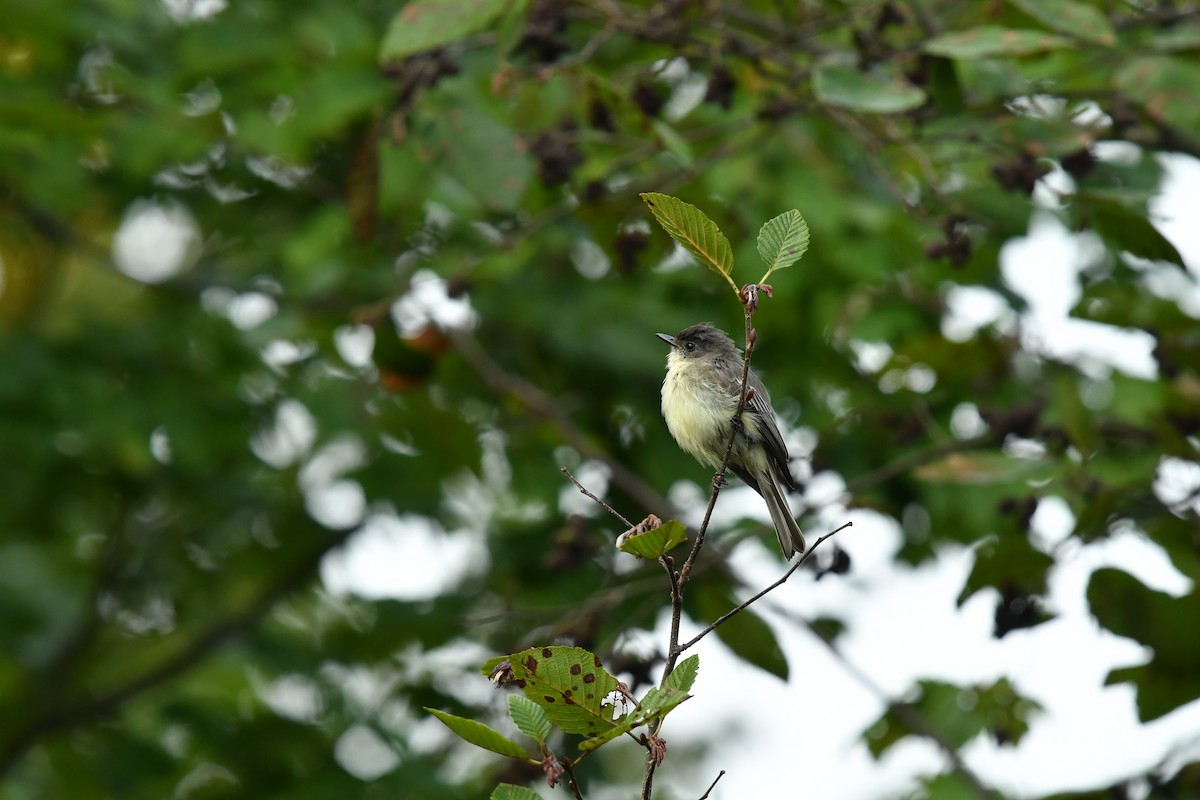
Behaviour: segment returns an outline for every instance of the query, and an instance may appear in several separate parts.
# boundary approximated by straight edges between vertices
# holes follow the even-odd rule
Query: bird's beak
[[[675,337],[667,334],[661,333],[657,333],[656,336],[673,348],[677,346]]]

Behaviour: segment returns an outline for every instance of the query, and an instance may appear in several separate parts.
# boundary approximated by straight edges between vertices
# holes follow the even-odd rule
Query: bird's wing
[[[756,415],[760,421],[757,427],[762,438],[768,459],[782,484],[791,491],[798,490],[790,469],[787,447],[779,430],[767,390],[759,377],[751,370],[748,380],[748,387],[753,393],[747,402],[746,410]],[[724,390],[734,397],[740,396],[742,363],[728,365],[729,368],[716,370],[716,375]],[[734,472],[744,481],[755,488],[761,495],[756,479],[735,468]]]
[[[748,409],[758,414],[760,419],[759,430],[763,438],[764,447],[781,483],[792,491],[798,491],[790,469],[787,447],[779,430],[766,388],[758,377],[752,372],[749,379],[749,387],[755,392],[747,404]]]

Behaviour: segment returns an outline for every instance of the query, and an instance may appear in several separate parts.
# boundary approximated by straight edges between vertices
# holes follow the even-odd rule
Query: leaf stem
[[[685,589],[702,546],[728,466],[737,433],[736,427],[731,426],[730,436],[718,471],[714,477],[712,490],[703,520],[686,559],[672,585],[671,604],[672,608],[668,650],[660,686],[664,688],[667,678],[674,669],[682,651],[679,645],[679,634],[683,609],[683,601]],[[753,311],[744,294],[735,287],[743,306],[746,345],[738,406],[733,418],[740,418],[747,402],[750,361],[754,347],[751,324]],[[642,800],[651,800],[651,795],[656,764],[652,755],[648,755],[645,770],[641,796]],[[651,735],[657,735],[662,724],[661,718],[651,724]]]

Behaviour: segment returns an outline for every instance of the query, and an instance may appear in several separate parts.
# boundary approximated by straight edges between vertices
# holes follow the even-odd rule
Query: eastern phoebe
[[[742,354],[727,334],[709,323],[700,323],[682,331],[677,335],[655,334],[671,347],[667,361],[667,372],[662,388],[662,412],[670,432],[681,448],[702,462],[719,470],[731,433],[731,426],[739,403],[744,363]],[[792,515],[781,485],[794,491],[797,487],[791,474],[787,449],[776,423],[776,416],[764,385],[751,371],[748,377],[748,397],[728,461],[728,468],[761,495],[767,503],[781,549],[786,559],[806,549],[803,535]]]

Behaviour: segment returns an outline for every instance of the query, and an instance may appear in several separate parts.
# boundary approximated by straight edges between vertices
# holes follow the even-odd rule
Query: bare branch
[[[584,799],[573,768],[573,764],[570,758],[565,757],[560,761],[568,777],[568,785],[571,789],[576,800],[584,800]]]
[[[562,411],[560,404],[527,379],[504,370],[487,354],[474,336],[464,331],[446,330],[447,334],[468,364],[496,395],[512,397],[522,404],[533,418],[551,423],[569,444],[585,457],[601,461],[610,469],[614,482],[648,512],[670,508],[670,503],[638,475],[598,446],[574,424],[566,413]]]
[[[579,491],[600,505],[624,524],[627,530],[633,528],[634,525],[605,501],[584,487],[573,475],[567,467],[561,467],[560,471],[568,477],[571,482],[575,484]]]
[[[720,772],[704,793],[698,800],[705,800],[708,798],[718,782],[726,774],[724,770],[720,770]]]
[[[844,529],[852,526],[852,521],[848,521],[839,527],[821,537],[786,571],[782,577],[725,614],[714,621],[693,638],[679,647],[677,656],[689,649],[722,624],[786,582],[810,557],[815,550],[825,541]]]

